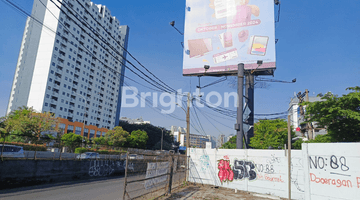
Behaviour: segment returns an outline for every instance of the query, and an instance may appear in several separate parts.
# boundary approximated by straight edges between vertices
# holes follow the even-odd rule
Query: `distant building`
[[[210,143],[211,141],[211,148],[216,148],[216,137],[209,135],[207,135],[207,136],[209,140]]]
[[[171,127],[171,135],[175,136],[174,137],[174,142],[179,142],[180,144],[180,146],[186,146],[186,140],[187,142],[186,133],[186,129],[182,127],[172,126]],[[207,136],[195,134],[190,134],[190,147],[202,148],[206,148],[206,142],[209,142],[210,140]]]
[[[228,142],[231,138],[235,136],[234,134],[230,134],[227,138],[226,136],[226,142]]]
[[[34,2],[31,16],[47,26],[39,26],[37,21],[32,18],[28,17],[26,23],[8,105],[7,114],[23,106],[31,107],[38,112],[51,112],[57,117],[64,118],[72,122],[85,122],[85,124],[102,128],[111,129],[118,125],[121,105],[121,94],[125,70],[124,64],[126,60],[126,49],[128,44],[129,28],[125,25],[120,25],[120,21],[115,17],[105,5],[95,4],[89,0],[75,1],[58,1],[43,0]],[[112,50],[117,49],[118,53]]]
[[[220,134],[217,139],[216,146],[218,148],[219,148],[226,142],[226,138],[224,134]]]
[[[133,124],[150,124],[150,121],[144,121],[142,118],[142,117],[135,119],[131,119],[126,117],[122,117],[121,116],[120,121],[128,122],[126,123]]]
[[[297,136],[302,136],[302,134],[300,131],[300,130],[304,130],[306,126],[304,125],[301,126],[301,123],[305,121],[304,117],[305,116],[301,115],[301,109],[299,103],[299,99],[295,96],[292,98],[291,99],[289,104],[288,115],[290,115],[290,123]],[[316,122],[313,122],[312,125],[314,127],[313,134],[314,139],[316,135],[322,135],[327,133],[326,129],[316,129]],[[322,95],[320,96],[309,96],[309,102],[312,102],[323,101],[325,100],[321,99]],[[304,113],[306,109],[306,108],[304,105],[303,110]]]

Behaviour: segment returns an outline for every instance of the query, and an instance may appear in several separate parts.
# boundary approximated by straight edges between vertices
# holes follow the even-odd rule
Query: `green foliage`
[[[163,141],[163,145],[162,149],[165,150],[172,150],[172,144],[165,141]],[[153,147],[155,149],[156,149],[160,150],[161,148],[161,141],[157,142]]]
[[[43,132],[53,131],[55,126],[58,122],[54,115],[50,113],[41,113],[35,112],[32,108],[24,107],[15,110],[5,117],[1,118],[0,122],[1,134],[1,138],[6,141],[16,141],[21,142],[42,143],[47,142],[52,139],[47,135],[41,135],[42,131]]]
[[[120,120],[119,124],[123,129],[130,133],[137,130],[141,130],[146,132],[148,136],[148,139],[146,145],[146,149],[157,149],[159,150],[161,145],[156,143],[160,143],[161,140],[162,130],[164,128],[160,127],[154,126],[150,124],[130,124],[126,122]],[[163,134],[163,138],[164,144],[168,143],[170,147],[174,143],[174,139],[169,130],[164,129]],[[172,147],[169,148],[172,149]]]
[[[328,129],[328,134],[333,142],[360,142],[360,88],[359,86],[346,88],[352,92],[341,97],[331,94],[326,95],[322,98],[326,101],[312,102],[306,102],[302,104],[306,106],[306,118],[309,119],[307,122],[317,122],[318,127],[324,127]]]
[[[98,137],[93,139],[93,144],[100,145],[108,145],[106,138],[101,136],[102,137]]]
[[[281,119],[275,119],[273,120],[260,120],[258,123],[254,124],[254,135],[255,136],[250,139],[250,146],[256,149],[267,149],[270,147],[276,149],[280,147],[283,148],[287,141],[288,136],[287,123],[285,120]],[[291,133],[292,137],[295,137],[295,134],[292,130]]]
[[[63,141],[64,146],[65,146],[69,148],[71,152],[74,152],[76,147],[77,147],[81,146],[82,142],[82,136],[74,134],[75,133],[66,133],[68,134],[64,134],[61,138],[62,143]]]
[[[144,131],[139,130],[135,131],[132,131],[130,136],[127,139],[128,147],[137,148],[145,149],[146,145],[148,138],[148,136],[146,132]]]
[[[299,139],[297,140],[292,144],[292,148],[295,149],[301,149],[302,142],[303,143],[305,142],[301,139]]]
[[[123,127],[117,126],[112,130],[109,130],[105,135],[105,137],[107,141],[110,146],[121,147],[123,147],[126,141],[127,141],[127,137],[129,136],[129,133],[122,128]]]
[[[123,153],[126,151],[111,150],[112,151],[104,150],[91,149],[85,148],[80,147],[75,149],[75,153],[82,154],[80,153],[91,152],[95,152],[101,154],[116,155],[120,155],[118,154]]]
[[[304,143],[331,143],[332,141],[332,137],[328,134],[324,134],[326,135],[317,135],[314,140],[302,141],[304,140],[300,139],[294,142],[292,145],[294,149],[301,149],[301,144]]]
[[[42,146],[28,145],[16,145],[18,146],[22,146],[24,151],[47,151],[47,147],[46,146]]]
[[[5,142],[5,144],[19,146],[23,147],[23,150],[26,151],[47,151],[47,147],[43,145],[37,145],[25,143],[15,142]],[[2,142],[3,144],[3,141]]]
[[[332,141],[332,137],[328,134],[324,134],[326,135],[317,135],[314,140],[311,140],[305,142],[307,143],[331,143]]]
[[[234,137],[231,137],[229,141],[225,143],[221,146],[221,149],[236,149],[236,140],[237,136],[232,136]]]

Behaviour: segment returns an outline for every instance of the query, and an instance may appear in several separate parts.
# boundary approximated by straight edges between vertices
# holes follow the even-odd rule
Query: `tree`
[[[120,120],[119,124],[123,129],[131,133],[132,131],[141,130],[146,132],[148,136],[148,139],[146,145],[146,149],[160,149],[161,144],[160,146],[156,144],[161,141],[162,129],[164,130],[163,133],[163,141],[169,143],[171,147],[174,142],[174,138],[170,133],[170,131],[165,129],[161,127],[159,127],[149,124],[130,124],[126,122]]]
[[[255,136],[250,139],[250,146],[256,149],[267,149],[270,147],[276,149],[280,147],[283,148],[285,143],[286,145],[287,143],[288,132],[287,127],[287,123],[285,120],[281,119],[276,119],[272,120],[260,120],[258,123],[254,124],[254,135]],[[291,130],[291,136],[295,138],[295,133]]]
[[[132,131],[130,136],[127,139],[128,146],[133,148],[137,148],[144,149],[146,147],[147,139],[148,141],[148,136],[146,132],[145,131],[137,130],[136,131]]]
[[[236,140],[237,136],[232,136],[234,137],[231,137],[229,141],[225,143],[221,146],[221,149],[236,149]]]
[[[98,148],[98,145],[103,146],[108,146],[108,142],[105,137],[101,136],[102,137],[97,137],[92,140],[92,141],[96,148]]]
[[[106,140],[107,140],[109,145],[112,146],[119,147],[123,147],[126,141],[128,136],[129,136],[129,133],[122,128],[123,127],[117,126],[112,130],[109,130],[105,135]]]
[[[33,109],[25,106],[13,111],[7,116],[1,119],[2,133],[1,138],[7,141],[15,141],[36,143],[41,142],[48,142],[52,138],[47,134],[41,134],[50,131],[54,131],[55,127],[58,122],[57,118],[54,117],[54,115],[48,112],[46,113],[38,113]]]
[[[330,143],[332,140],[331,136],[327,134],[323,135],[317,135],[314,140],[303,141],[302,139],[299,139],[293,143],[293,148],[296,149],[301,149],[301,144],[304,143]]]
[[[75,151],[75,148],[80,147],[82,143],[82,136],[74,134],[75,133],[66,133],[68,134],[64,134],[61,138],[62,143],[63,141],[64,146],[68,147],[72,153],[73,152]]]
[[[332,142],[359,142],[360,140],[360,86],[346,88],[351,92],[341,97],[331,94],[325,95],[321,98],[326,101],[310,102],[304,102],[303,105],[306,105],[306,109],[305,118],[308,119],[306,122],[317,122],[318,128],[327,128],[328,133],[331,138]]]

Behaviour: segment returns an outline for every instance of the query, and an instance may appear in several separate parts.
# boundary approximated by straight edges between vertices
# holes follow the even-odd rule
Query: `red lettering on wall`
[[[352,182],[349,180],[333,179],[329,178],[325,178],[317,177],[315,174],[311,173],[310,174],[310,181],[313,182],[325,185],[335,185],[337,187],[345,187],[352,188]],[[360,177],[357,177],[357,183],[358,189],[360,186]]]
[[[357,187],[360,188],[360,177],[358,177],[356,178],[357,182]]]

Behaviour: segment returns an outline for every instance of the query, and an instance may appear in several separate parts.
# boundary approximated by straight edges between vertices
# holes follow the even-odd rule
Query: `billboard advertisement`
[[[276,68],[275,43],[274,6],[274,0],[186,0],[185,28],[184,35],[183,75],[224,74],[230,74],[237,71],[237,66],[240,62],[245,64],[245,70],[260,69],[272,69]],[[257,64],[260,59],[264,63],[260,65]],[[211,67],[208,69],[204,68],[205,64]]]

